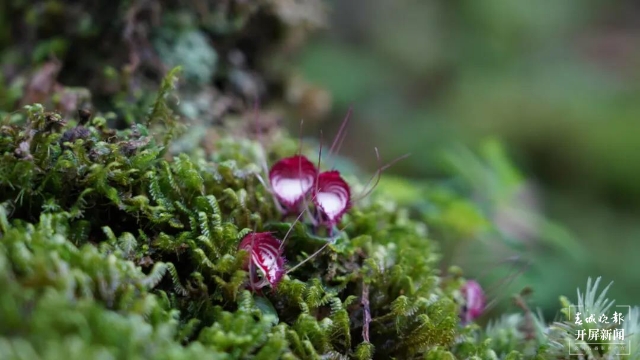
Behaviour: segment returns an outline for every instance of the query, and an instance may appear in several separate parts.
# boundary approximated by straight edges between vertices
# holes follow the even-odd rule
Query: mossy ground
[[[524,297],[518,297],[520,310],[482,330],[477,324],[460,325],[462,273],[438,271],[440,255],[432,236],[463,233],[466,237],[494,224],[467,197],[431,187],[426,197],[432,206],[425,220],[381,190],[355,205],[342,220],[343,232],[323,253],[286,276],[276,289],[266,288],[257,293],[247,290],[246,252],[237,250],[240,240],[250,231],[271,231],[282,239],[296,217],[283,218],[260,179],[266,177],[260,164],[295,154],[299,144],[276,125],[266,128],[243,115],[253,112],[253,98],[266,92],[273,102],[285,96],[288,73],[268,55],[296,44],[287,33],[316,21],[283,10],[281,1],[230,2],[232,6],[193,10],[170,1],[163,15],[166,28],[150,41],[147,31],[158,14],[153,2],[121,2],[102,11],[84,3],[68,6],[54,0],[34,7],[15,1],[7,13],[20,20],[0,34],[4,44],[23,23],[38,29],[35,39],[17,37],[3,59],[5,66],[33,48],[19,44],[36,41],[40,50],[32,52],[35,72],[21,67],[1,80],[3,115],[0,134],[0,359],[301,359],[344,358],[364,359],[539,358],[563,358],[574,331],[569,322],[549,326],[527,308]],[[286,242],[285,255],[291,268],[325,244],[324,236],[298,222]],[[175,93],[177,70],[164,75],[162,61],[183,64],[186,76],[179,93]],[[217,45],[192,58],[182,49],[208,41]],[[93,102],[102,110],[92,115],[77,109]],[[360,178],[344,173],[355,192],[361,190]],[[96,60],[96,55],[121,47],[129,50]],[[83,51],[98,42],[112,45],[95,53]],[[48,25],[53,18],[70,25],[58,31]],[[115,28],[106,25],[108,15],[117,20]],[[60,61],[48,60],[42,53],[54,53]],[[595,353],[586,345],[582,350],[589,357]],[[62,86],[57,80],[88,88]],[[95,19],[94,30],[85,25]],[[77,79],[92,79],[88,85]]]
[[[275,209],[272,198],[258,180],[260,166],[256,165],[265,149],[246,139],[234,139],[235,148],[216,154],[214,162],[196,154],[165,159],[176,125],[170,114],[164,114],[164,124],[155,117],[166,95],[161,92],[148,120],[121,132],[107,128],[99,115],[81,126],[75,119],[63,125],[59,116],[34,105],[2,127],[0,190],[2,196],[2,257],[4,290],[2,300],[6,329],[7,353],[19,354],[21,345],[38,354],[92,354],[104,352],[119,357],[191,356],[198,350],[210,357],[219,352],[233,359],[251,356],[313,358],[325,354],[341,354],[367,359],[374,353],[380,358],[413,356],[437,345],[451,346],[458,324],[458,310],[454,300],[442,291],[434,269],[436,256],[421,224],[412,221],[382,200],[356,207],[345,219],[346,230],[329,249],[288,276],[276,289],[253,295],[246,288],[247,274],[242,268],[246,253],[237,251],[239,240],[250,231],[274,231],[281,239],[290,226]],[[292,265],[325,243],[323,238],[313,235],[306,226],[298,222],[287,241],[286,255]],[[372,321],[363,324],[363,291],[368,299]],[[61,342],[77,342],[77,346],[60,346]],[[368,339],[363,339],[363,328],[368,327]],[[278,152],[266,149],[269,158]],[[67,319],[68,312],[79,312]],[[293,142],[281,138],[277,143]]]

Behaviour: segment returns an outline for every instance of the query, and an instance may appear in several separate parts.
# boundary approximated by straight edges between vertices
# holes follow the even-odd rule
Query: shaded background
[[[522,0],[410,1],[357,0],[345,2],[332,1],[328,27],[311,41],[298,60],[298,69],[308,81],[328,91],[299,106],[298,117],[305,119],[305,133],[316,136],[320,128],[333,135],[349,106],[353,104],[354,114],[342,153],[373,171],[377,165],[371,147],[378,146],[387,160],[410,151],[413,155],[389,171],[411,179],[414,187],[441,187],[440,180],[457,174],[462,187],[443,185],[447,188],[464,188],[500,204],[499,195],[481,178],[476,161],[508,155],[519,170],[498,176],[505,185],[510,178],[520,185],[507,203],[544,219],[534,231],[522,230],[503,252],[490,244],[505,241],[492,236],[478,242],[478,236],[451,236],[442,243],[446,263],[453,256],[470,277],[478,276],[493,296],[505,297],[505,293],[529,284],[534,290],[533,305],[542,307],[551,318],[559,311],[558,297],[564,293],[574,300],[577,286],[583,288],[588,276],[602,276],[605,284],[614,280],[609,296],[619,304],[637,304],[640,297],[639,276],[634,264],[640,257],[640,90],[640,3],[633,1]],[[503,263],[515,256],[531,260],[530,266],[507,291],[498,278],[518,272]],[[433,200],[426,196],[418,200],[401,185],[395,189],[425,211]],[[330,114],[316,111],[325,104],[330,93],[333,106]],[[295,130],[300,122],[290,118],[289,126]],[[498,145],[486,139],[499,139],[503,150]],[[460,149],[461,144],[476,155]]]

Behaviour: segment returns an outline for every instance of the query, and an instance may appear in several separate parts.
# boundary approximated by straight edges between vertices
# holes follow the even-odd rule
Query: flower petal
[[[250,262],[254,265],[261,271],[266,281],[274,288],[281,280],[285,273],[284,265],[285,261],[280,247],[281,241],[276,238],[269,232],[263,232],[261,233],[250,233],[246,235],[240,243],[239,248],[250,252]],[[246,263],[244,269],[249,269],[249,263]],[[258,287],[266,285],[263,280]],[[251,285],[256,287],[256,284]]]
[[[292,157],[282,159],[273,165],[269,173],[269,177],[272,189],[280,202],[286,207],[291,210],[296,208],[296,207],[309,191],[314,184],[317,174],[317,170],[314,164],[309,161],[306,157],[297,155]]]
[[[461,316],[467,323],[481,316],[484,311],[485,305],[485,295],[479,283],[473,280],[469,280],[461,287],[461,292],[465,300],[465,306],[463,309]]]
[[[321,173],[318,176],[316,187],[315,186],[313,200],[321,214],[322,222],[332,225],[338,223],[343,215],[351,207],[350,192],[350,186],[343,180],[338,171],[333,170]]]

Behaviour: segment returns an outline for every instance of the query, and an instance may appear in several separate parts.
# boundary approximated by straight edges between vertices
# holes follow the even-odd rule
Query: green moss
[[[154,47],[158,54],[168,66],[176,66],[181,65],[186,69],[185,78],[189,81],[199,85],[209,83],[215,73],[217,58],[217,54],[213,48],[208,44],[208,41],[204,34],[197,30],[178,30],[164,27],[154,40]]]
[[[362,358],[412,357],[436,346],[451,346],[458,326],[457,305],[439,287],[435,267],[436,255],[421,226],[381,201],[353,209],[344,221],[350,226],[330,249],[287,276],[275,290],[253,295],[244,288],[248,276],[242,268],[246,253],[236,251],[240,239],[251,230],[273,230],[281,239],[291,224],[282,222],[266,189],[258,181],[260,146],[250,141],[230,141],[228,149],[217,153],[212,163],[199,151],[167,159],[167,149],[179,129],[165,100],[174,80],[171,72],[158,95],[146,122],[121,131],[109,129],[100,115],[83,125],[63,119],[38,105],[26,106],[23,119],[1,126],[0,190],[2,205],[2,258],[4,291],[1,296],[7,354],[18,354],[17,343],[39,354],[108,354],[120,358],[187,357],[207,350],[206,357],[224,353],[228,358],[274,358],[279,357],[316,358],[330,353]],[[292,266],[324,244],[306,226],[298,224],[286,244],[286,255]],[[361,302],[363,290],[367,289],[372,321],[365,326]],[[265,148],[268,158],[282,150]],[[78,342],[75,347],[59,347],[66,342]],[[369,327],[369,340],[363,337],[363,328]]]

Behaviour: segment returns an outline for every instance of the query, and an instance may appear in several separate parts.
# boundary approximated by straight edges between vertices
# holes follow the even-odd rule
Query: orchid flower
[[[366,186],[361,197],[357,199],[352,199],[350,186],[342,177],[339,171],[332,168],[330,171],[319,172],[322,158],[322,139],[320,143],[317,166],[313,164],[309,159],[302,155],[302,137],[300,136],[300,149],[296,155],[279,160],[268,169],[266,157],[263,158],[263,167],[269,178],[268,186],[259,175],[258,178],[274,197],[275,205],[284,215],[299,212],[298,216],[291,226],[281,242],[269,232],[251,233],[243,238],[239,246],[250,253],[250,258],[244,266],[250,272],[250,289],[257,290],[267,285],[275,288],[285,274],[293,271],[320,254],[335,239],[331,239],[311,255],[293,267],[285,271],[283,253],[284,245],[295,224],[299,221],[305,213],[310,214],[310,202],[315,209],[316,218],[309,218],[313,226],[326,226],[330,236],[345,214],[351,207],[353,203],[369,195],[377,185],[383,171],[397,161],[407,156],[403,156],[384,166],[380,166]],[[337,154],[346,136],[346,125],[351,113],[350,108],[329,150],[329,154],[332,158]],[[262,275],[261,280],[255,280],[257,267]],[[380,157],[377,148],[374,149],[379,163]],[[256,124],[258,119],[257,102],[256,103]],[[374,181],[373,185],[368,187]]]
[[[257,233],[253,232],[246,235],[240,243],[239,248],[248,251],[250,256],[244,266],[245,270],[249,271],[250,281],[250,287],[255,290],[266,286],[267,284],[274,288],[278,285],[285,273],[284,265],[285,261],[281,245],[281,241],[274,237],[271,233],[267,232]],[[255,281],[256,272],[256,268],[260,271],[263,280]]]
[[[464,323],[468,323],[476,319],[481,316],[485,309],[485,296],[482,288],[478,282],[473,280],[467,280],[460,290],[464,298],[465,303],[461,310],[460,317]]]
[[[281,159],[272,166],[269,172],[269,178],[273,192],[279,202],[289,211],[294,211],[298,210],[300,203],[306,196],[313,186],[318,173],[315,165],[305,157],[301,155],[296,155],[288,158]]]
[[[349,185],[343,179],[338,171],[333,170],[320,173],[317,178],[316,185],[313,190],[313,201],[317,208],[319,216],[320,223],[326,225],[330,228],[339,223],[344,214],[351,206],[351,194]]]
[[[302,155],[302,130],[300,130],[300,146],[297,154],[280,160],[268,168],[265,156],[263,160],[263,167],[269,178],[269,184],[265,183],[259,175],[258,178],[273,196],[277,208],[283,215],[287,215],[298,212],[299,216],[296,222],[301,219],[304,214],[313,214],[307,219],[314,227],[321,226],[327,227],[330,236],[346,212],[351,208],[352,204],[368,196],[376,187],[384,170],[409,155],[402,156],[384,166],[380,164],[380,156],[377,148],[374,149],[380,166],[365,187],[362,194],[356,198],[352,198],[350,186],[342,177],[339,171],[332,167],[330,171],[319,172],[323,155],[322,140],[322,132],[317,164],[313,164],[308,158]],[[339,151],[342,144],[346,137],[347,124],[353,110],[349,109],[329,149],[329,157],[334,158]],[[256,124],[258,124],[257,100],[255,102]],[[310,204],[312,204],[315,211],[311,211]]]

